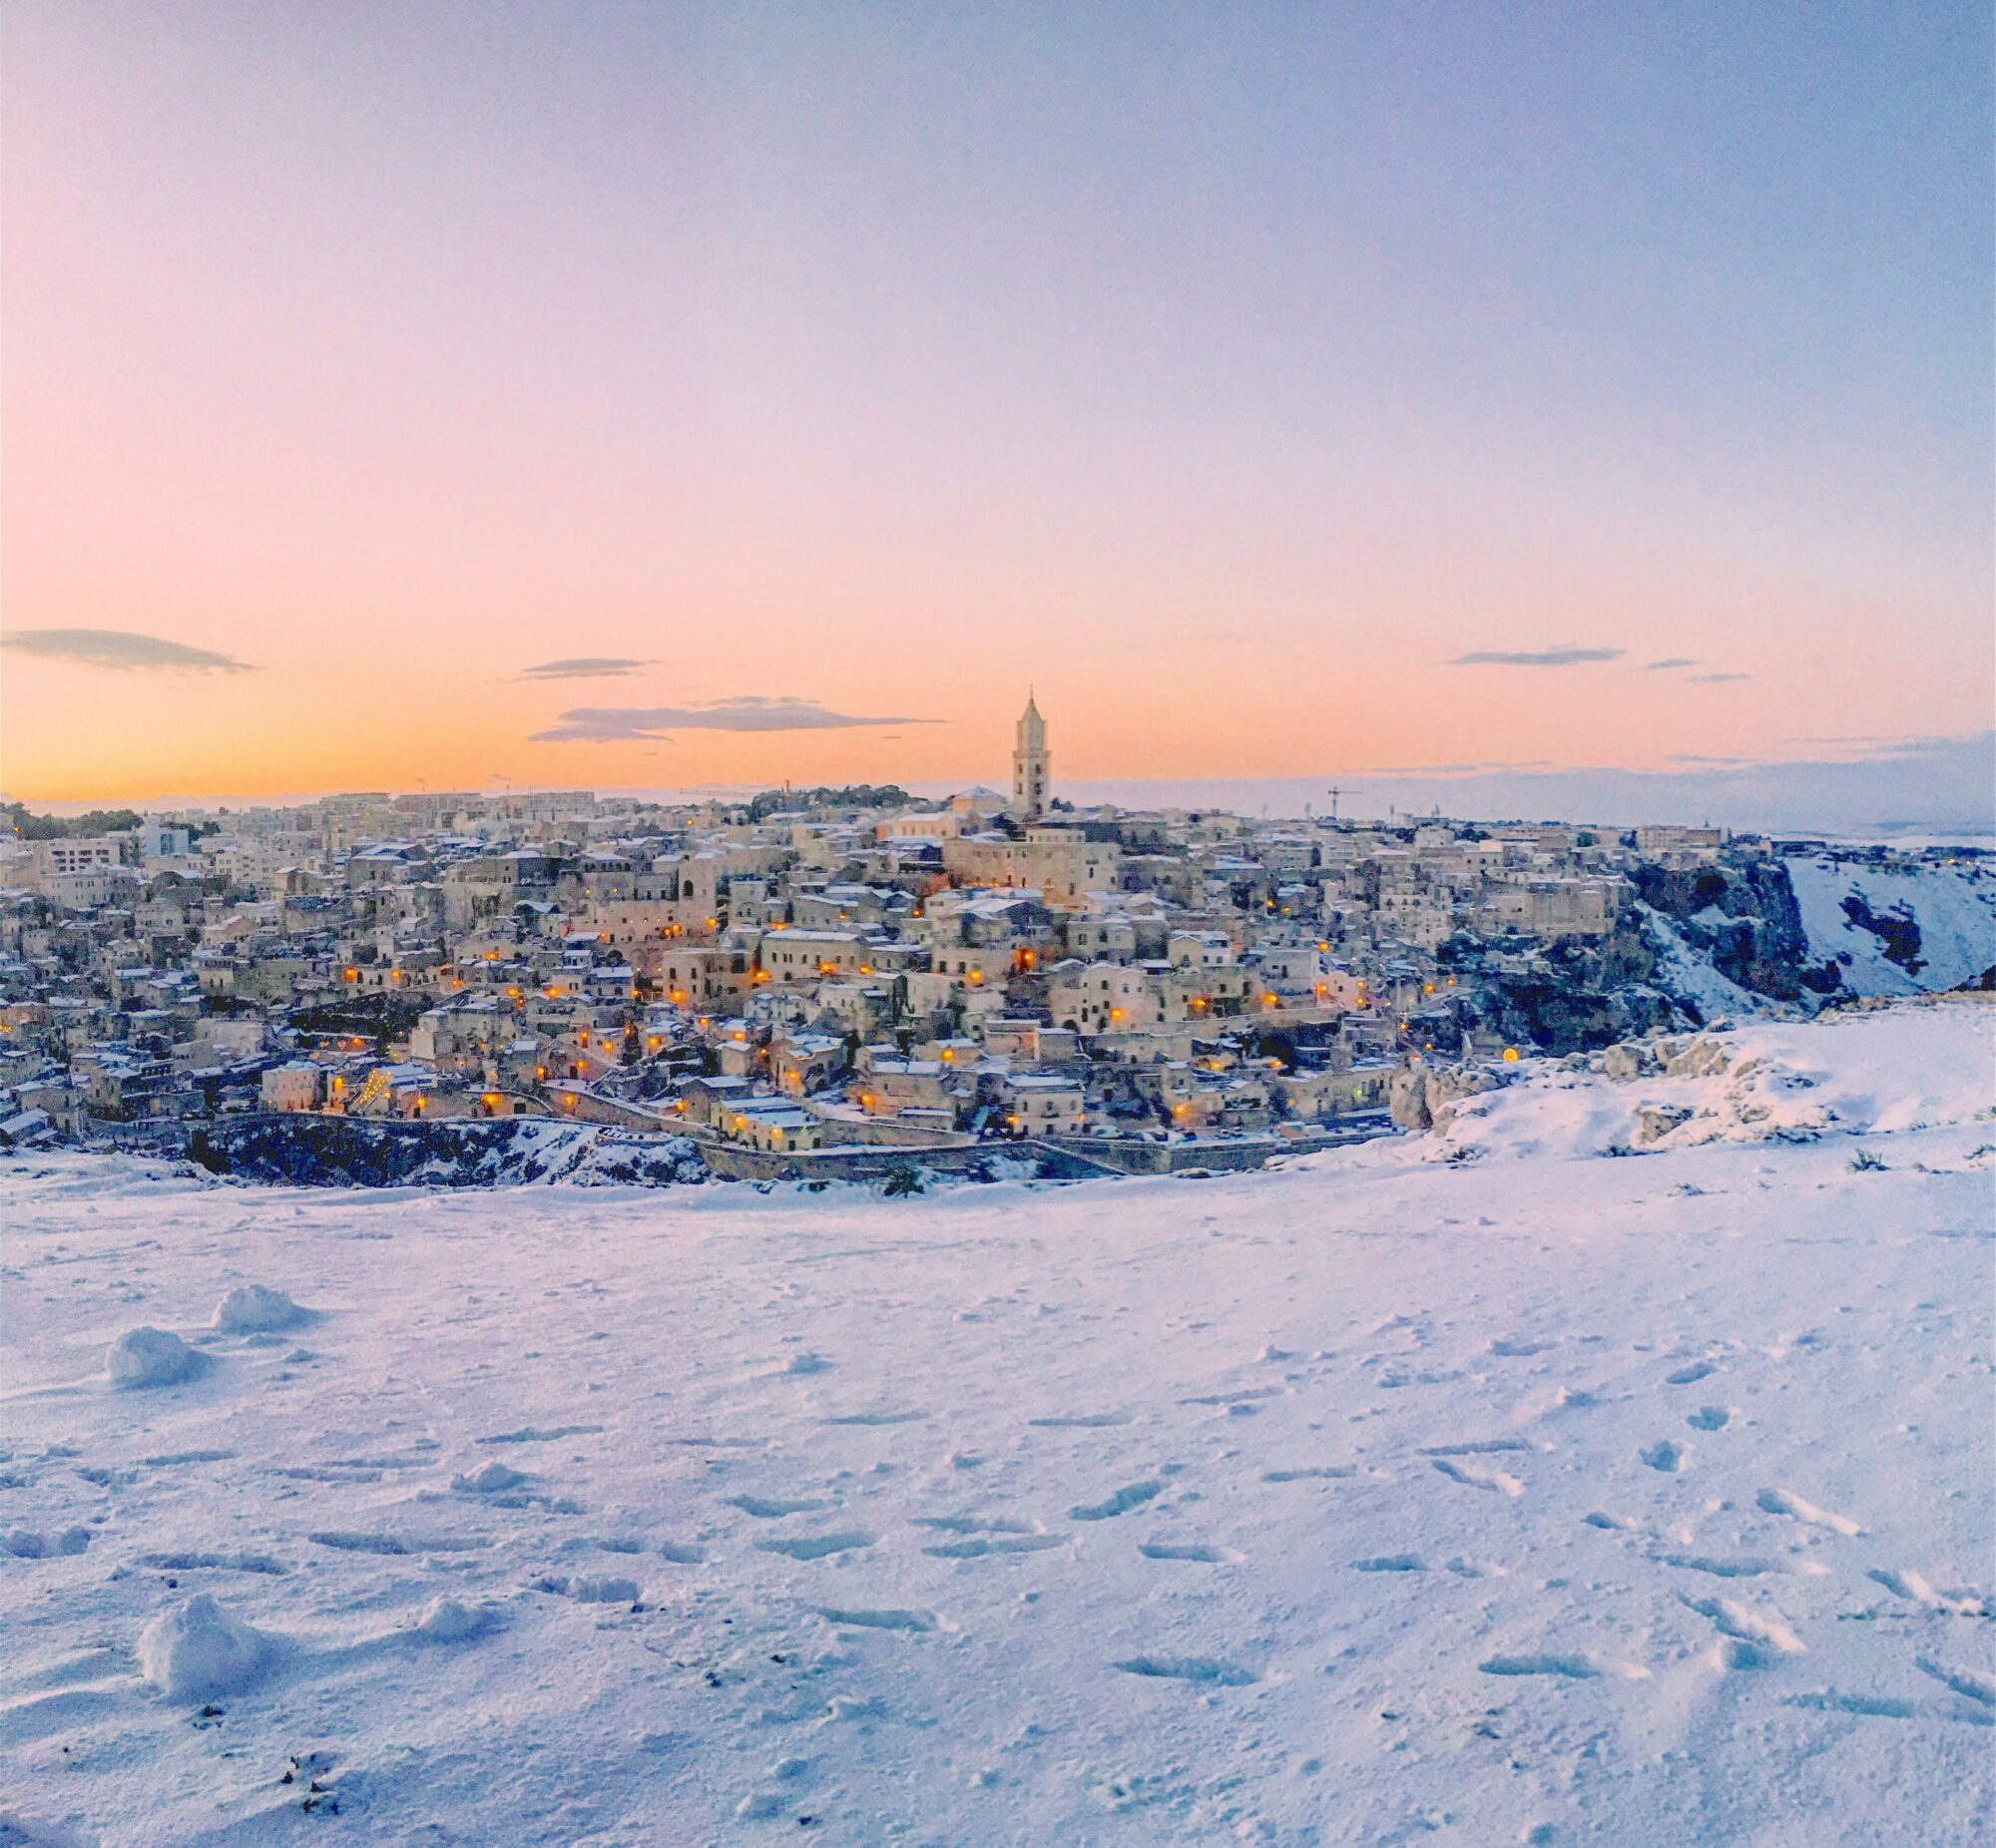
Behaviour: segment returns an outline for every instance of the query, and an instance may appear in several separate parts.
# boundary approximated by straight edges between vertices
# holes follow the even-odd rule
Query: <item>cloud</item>
[[[1358,773],[1367,776],[1400,775],[1456,775],[1479,774],[1503,770],[1535,770],[1549,767],[1548,760],[1498,760],[1414,765],[1380,766]]]
[[[1673,753],[1667,759],[1670,763],[1711,768],[1740,768],[1770,762],[1775,760],[1740,756],[1706,755],[1691,753]]]
[[[523,669],[517,678],[528,681],[548,681],[578,678],[606,678],[627,676],[654,664],[651,660],[628,658],[569,658],[534,665]]]
[[[134,632],[80,628],[19,630],[0,638],[0,646],[25,654],[92,668],[122,671],[174,671],[236,673],[255,671],[251,665],[220,653]]]
[[[1829,746],[1842,747],[1845,755],[1867,759],[1882,758],[1894,760],[1947,754],[1960,746],[1961,738],[1937,734],[1883,735],[1830,734],[1787,738],[1784,742],[1814,747]],[[1969,734],[1986,742],[1996,737],[1996,731]]]
[[[848,728],[940,722],[906,715],[857,715],[832,710],[813,700],[784,696],[743,695],[685,706],[573,708],[560,714],[556,724],[532,735],[530,741],[658,741],[668,729],[710,729],[740,732],[760,732]]]
[[[1620,649],[1582,648],[1570,645],[1559,645],[1544,651],[1529,652],[1472,651],[1455,658],[1446,665],[1498,665],[1539,668],[1561,668],[1583,664],[1611,662],[1622,658],[1625,652]]]
[[[1715,672],[1687,677],[1689,684],[1713,685],[1745,681],[1750,678],[1747,674],[1736,672]]]
[[[1787,737],[1783,742],[1813,746],[1830,745],[1855,745],[1870,748],[1898,748],[1914,740],[1898,736],[1885,736],[1874,734],[1813,734]]]
[[[1673,657],[1655,661],[1645,664],[1644,671],[1649,672],[1665,671],[1686,669],[1700,665],[1697,660],[1690,658],[1677,658]]]

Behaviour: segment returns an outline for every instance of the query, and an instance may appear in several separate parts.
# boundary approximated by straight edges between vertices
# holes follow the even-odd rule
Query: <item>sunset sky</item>
[[[1991,29],[1987,5],[739,7],[581,5],[10,3],[4,38],[4,524],[0,781],[36,801],[376,787],[1001,778],[1028,683],[1053,722],[1057,777],[1282,776],[1526,763],[1664,768],[1696,758],[1789,758],[1981,730],[1991,712]]]

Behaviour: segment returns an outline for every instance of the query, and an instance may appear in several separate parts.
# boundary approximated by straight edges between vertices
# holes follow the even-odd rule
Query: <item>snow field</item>
[[[334,1825],[351,1841],[1273,1842],[1967,1842],[1987,1813],[1996,1689],[1992,1555],[1990,1014],[1967,1003],[1740,1034],[1711,1077],[1630,1083],[1554,1072],[1470,1104],[1445,1139],[1355,1150],[1240,1178],[964,1188],[907,1199],[743,1189],[298,1194],[167,1178],[134,1163],[44,1156],[6,1171],[4,1493],[28,1548],[0,1550],[0,1842],[289,1842]],[[1604,1160],[1596,1116],[1681,1083],[1722,1105],[1747,1059],[1834,1120],[1700,1142]],[[113,1388],[106,1350],[144,1327],[172,1335],[201,1368],[135,1391]],[[296,1325],[232,1332],[216,1301],[281,1282]],[[1482,1158],[1423,1159],[1462,1136],[1489,1139]]]

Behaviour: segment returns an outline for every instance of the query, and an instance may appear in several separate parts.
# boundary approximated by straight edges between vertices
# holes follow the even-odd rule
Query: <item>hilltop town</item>
[[[777,792],[673,805],[580,792],[360,794],[238,812],[96,816],[83,834],[17,812],[0,860],[0,1133],[7,1141],[221,1151],[273,1120],[421,1125],[564,1119],[691,1143],[706,1168],[736,1177],[880,1175],[1021,1154],[1068,1174],[1233,1166],[1428,1121],[1449,1097],[1502,1081],[1519,1061],[1777,1007],[1987,980],[1991,873],[1955,848],[1904,855],[1682,826],[1340,819],[1253,819],[1219,811],[1077,808],[1055,796],[1047,723],[1030,699],[1017,727],[1009,796],[978,787],[926,804],[891,786]],[[1966,920],[1953,947],[1921,939],[1920,880]]]

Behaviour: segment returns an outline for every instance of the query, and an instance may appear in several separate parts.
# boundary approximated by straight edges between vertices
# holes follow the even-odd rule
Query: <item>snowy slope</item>
[[[44,1156],[5,1169],[5,1552],[0,1554],[0,1843],[1211,1843],[1919,1844],[1970,1841],[1990,1802],[1996,1623],[1991,1621],[1990,1009],[1962,1000],[1812,1026],[1751,1026],[1673,1078],[1554,1072],[1469,1104],[1447,1138],[1360,1149],[1241,1178],[968,1188],[905,1199],[741,1188],[299,1193],[173,1179],[128,1162]],[[1784,1108],[1832,1107],[1804,1141],[1715,1139],[1633,1159],[1584,1158],[1594,1120],[1676,1086],[1719,1109],[1738,1085]],[[1534,1154],[1426,1160],[1462,1139],[1501,1138]],[[175,1377],[114,1389],[106,1349],[139,1326],[120,1363]]]
[[[1657,1042],[1640,1077],[1605,1077],[1599,1055],[1592,1071],[1549,1070],[1528,1085],[1483,1094],[1458,1105],[1443,1136],[1379,1144],[1354,1157],[1370,1165],[1485,1159],[1527,1161],[1687,1149],[1719,1141],[1754,1143],[1981,1123],[1995,1142],[1996,1075],[1986,1038],[1970,1031],[1948,1032],[1935,1023],[1996,1017],[1996,1008],[1979,1002],[1920,1002],[1871,1012],[1838,1012],[1812,1024],[1772,1024]]]
[[[1705,1022],[1750,1020],[1773,1011],[1775,1005],[1733,982],[1703,953],[1692,945],[1670,918],[1648,906],[1638,909],[1659,960],[1656,984],[1674,998],[1691,1003]]]
[[[1996,965],[1996,872],[1977,861],[1893,869],[1828,854],[1790,857],[1784,860],[1813,961],[1836,963],[1846,992],[1864,996],[1897,996],[1944,991],[1974,981]],[[1888,954],[1895,933],[1904,933],[1898,956]]]

